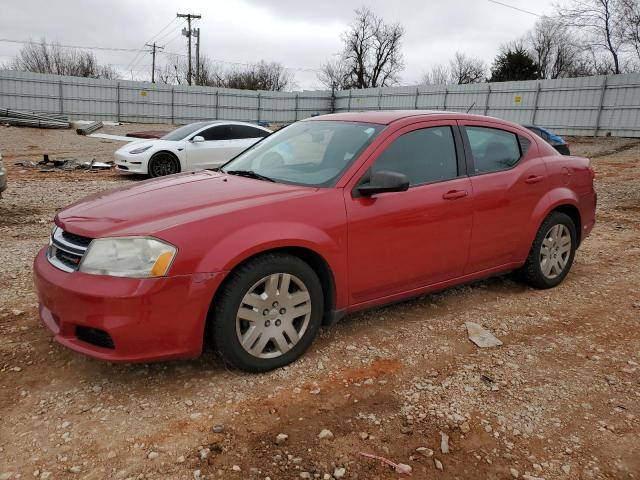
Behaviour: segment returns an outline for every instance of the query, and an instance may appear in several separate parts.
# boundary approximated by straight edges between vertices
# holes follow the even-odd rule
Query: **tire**
[[[179,173],[181,169],[179,161],[173,154],[166,152],[158,152],[151,157],[148,166],[148,173],[150,177],[155,178],[172,174]]]
[[[543,222],[537,233],[526,262],[519,272],[521,278],[532,287],[540,289],[553,288],[562,282],[567,275],[572,265],[577,247],[577,234],[575,225],[569,216],[560,212],[551,212]]]
[[[225,361],[242,370],[250,372],[264,372],[284,366],[299,358],[313,342],[321,324],[324,306],[322,286],[314,270],[306,263],[297,257],[285,254],[265,254],[249,261],[230,273],[221,290],[214,300],[213,316],[210,320],[210,333],[215,349]],[[281,294],[286,287],[287,295]]]

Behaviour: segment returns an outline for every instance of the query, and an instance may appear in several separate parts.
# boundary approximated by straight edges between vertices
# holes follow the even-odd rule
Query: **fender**
[[[518,252],[517,261],[523,263],[528,255],[536,235],[543,221],[553,210],[562,205],[571,205],[575,207],[579,210],[579,201],[575,192],[564,186],[559,186],[549,191],[540,199],[535,208],[533,214],[533,219],[530,230],[527,235],[527,242],[525,242],[522,250]]]
[[[200,262],[198,272],[222,272],[225,276],[241,263],[251,257],[266,251],[282,248],[298,247],[307,249],[315,253],[325,261],[333,275],[336,293],[336,309],[346,305],[347,299],[347,278],[346,235],[337,234],[334,238],[322,230],[309,225],[295,222],[264,222],[249,225],[237,230],[221,239]]]

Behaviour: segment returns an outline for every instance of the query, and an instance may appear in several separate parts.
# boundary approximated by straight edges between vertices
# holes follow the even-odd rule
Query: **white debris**
[[[469,339],[479,347],[482,348],[487,348],[499,346],[504,344],[498,339],[490,332],[477,323],[471,322],[464,322],[467,329]]]
[[[440,445],[441,451],[444,455],[445,454],[449,453],[449,444],[448,446],[449,437],[447,434],[441,431],[440,433],[441,437],[441,443]]]
[[[333,439],[334,437],[333,433],[329,430],[328,429],[324,429],[318,434],[318,438],[322,440],[325,439]]]

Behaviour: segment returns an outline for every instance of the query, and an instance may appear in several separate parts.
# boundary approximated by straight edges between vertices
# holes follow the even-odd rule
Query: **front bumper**
[[[148,160],[146,157],[145,153],[135,155],[124,152],[117,151],[114,154],[116,169],[122,171],[133,173],[146,174],[148,173]]]
[[[52,266],[45,257],[46,247],[36,255],[34,263],[34,280],[39,300],[40,320],[52,333],[57,342],[73,350],[98,359],[116,362],[140,362],[197,357],[202,351],[206,318],[213,295],[222,278],[223,274],[198,274],[148,279],[135,279],[93,275],[78,272],[66,273]],[[106,333],[113,343],[113,349],[77,337],[87,328]]]

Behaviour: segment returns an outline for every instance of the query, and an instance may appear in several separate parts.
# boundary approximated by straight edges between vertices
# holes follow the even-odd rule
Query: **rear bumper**
[[[40,318],[43,324],[53,335],[55,341],[73,350],[98,359],[115,362],[140,362],[197,357],[202,351],[205,322],[212,297],[221,279],[222,274],[198,274],[150,279],[133,279],[91,275],[78,272],[66,273],[52,266],[45,257],[45,248],[34,259],[34,280],[38,296]],[[106,333],[113,343],[113,348],[107,348],[78,338],[78,327],[86,327]]]
[[[582,220],[582,231],[580,237],[581,241],[585,239],[591,232],[595,224],[595,215],[597,204],[597,194],[594,189],[592,192],[580,196],[579,201]]]

